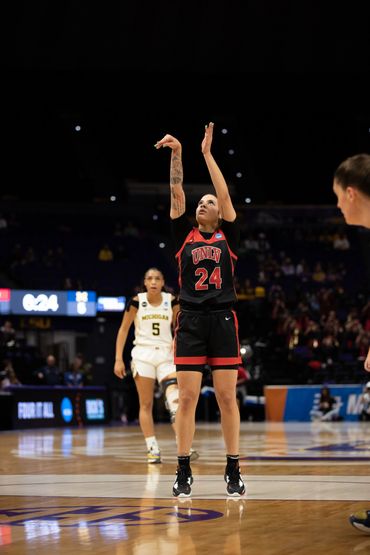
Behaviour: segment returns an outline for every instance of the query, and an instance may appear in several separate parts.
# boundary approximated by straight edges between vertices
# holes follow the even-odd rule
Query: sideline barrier
[[[0,395],[0,419],[3,424],[1,429],[17,429],[78,426],[105,424],[109,422],[107,395],[106,387],[96,386],[75,387],[55,386],[10,386],[5,391],[6,395]]]
[[[264,386],[266,420],[273,421],[311,421],[310,411],[318,409],[319,399],[322,385],[309,385],[305,386]],[[342,384],[328,384],[331,395],[336,399],[339,406],[339,416],[346,421],[357,421],[362,408],[361,398],[363,391],[363,385],[353,384],[346,385]]]

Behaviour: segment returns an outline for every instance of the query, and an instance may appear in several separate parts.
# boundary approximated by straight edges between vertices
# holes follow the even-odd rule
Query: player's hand
[[[124,378],[126,374],[125,365],[123,361],[115,361],[114,369],[114,373],[118,378],[122,379]]]
[[[176,151],[181,150],[181,145],[180,141],[173,136],[169,134],[166,134],[163,138],[154,145],[156,149],[158,149],[162,147],[168,147]]]
[[[205,125],[205,132],[203,140],[201,144],[202,155],[203,154],[208,154],[210,151],[213,137],[213,133],[214,123],[210,121],[209,125]]]
[[[368,354],[364,363],[364,369],[368,372],[370,372],[370,350],[369,348]]]

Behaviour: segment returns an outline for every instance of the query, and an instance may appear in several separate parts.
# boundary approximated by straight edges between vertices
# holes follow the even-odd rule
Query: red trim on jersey
[[[177,357],[175,354],[174,360],[175,364],[194,365],[202,364],[206,364],[207,362],[207,357],[205,356],[191,357]]]
[[[187,243],[189,238],[194,235],[194,232],[196,228],[192,228],[192,229],[187,235],[185,238],[183,243],[181,247],[177,253],[175,254],[175,258],[180,258],[182,252],[184,248]]]
[[[182,286],[182,276],[181,261],[181,257],[180,255],[177,261],[178,261],[178,281],[179,287],[181,290]]]
[[[238,256],[231,250],[227,240],[227,238],[221,228],[214,231],[212,236],[208,239],[204,238],[200,231],[198,227],[193,227],[186,237],[181,247],[175,255],[175,258],[180,258],[181,253],[185,246],[189,242],[188,240],[191,236],[194,242],[201,242],[210,243],[217,242],[224,239],[227,244],[228,249],[232,258],[236,260],[238,259]],[[220,233],[221,237],[216,238],[215,235]]]
[[[178,270],[178,281],[180,289],[181,289],[182,285],[182,278],[181,259],[181,254],[184,249],[186,244],[188,243],[188,239],[190,239],[190,237],[194,235],[194,227],[187,235],[181,247],[177,253],[175,255],[176,260],[177,258]]]
[[[229,246],[227,241],[226,239],[226,243],[228,251],[230,256],[230,260],[232,269],[232,273],[234,277],[235,268],[235,264],[238,258],[234,255]]]
[[[227,244],[227,242],[226,238],[224,234],[221,230],[218,230],[218,229],[214,231],[212,236],[208,239],[204,238],[200,231],[198,227],[197,227],[195,228],[194,229],[194,241],[197,242],[204,242],[208,244],[215,243],[213,242],[217,242],[220,240],[225,240]],[[215,234],[219,234],[222,236],[216,239]]]
[[[219,366],[226,365],[238,364],[242,362],[240,356],[238,357],[215,357],[213,358],[209,357],[207,361],[209,365]]]
[[[228,250],[230,254],[231,258],[235,259],[236,262],[238,260],[238,256],[231,250],[227,240],[225,236],[225,239],[227,244]]]
[[[238,353],[240,353],[239,334],[238,329],[239,331],[239,328],[237,316],[236,312],[234,310],[230,311],[232,312],[234,319],[235,327],[236,331],[237,345]],[[239,363],[242,363],[242,360],[240,354],[239,357]]]
[[[176,316],[176,320],[174,332],[173,343],[174,356],[176,356],[176,342],[177,332],[179,328],[179,321],[180,311],[179,311]]]
[[[232,250],[230,248],[227,240],[225,236],[225,239],[228,251],[230,256],[230,260],[232,273],[232,278],[234,293],[236,297],[237,295],[235,287],[235,263],[237,262],[238,258],[238,256],[234,254]],[[235,316],[234,314],[234,318],[235,320]]]

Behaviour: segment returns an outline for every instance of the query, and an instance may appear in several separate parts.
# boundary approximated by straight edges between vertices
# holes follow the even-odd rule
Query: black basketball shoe
[[[193,482],[193,479],[190,467],[178,467],[176,474],[176,479],[173,486],[173,496],[178,497],[190,497],[191,493],[191,486]]]
[[[235,465],[234,467],[226,467],[224,477],[225,481],[227,485],[227,493],[229,496],[238,497],[245,493],[245,486],[240,474],[240,467]]]

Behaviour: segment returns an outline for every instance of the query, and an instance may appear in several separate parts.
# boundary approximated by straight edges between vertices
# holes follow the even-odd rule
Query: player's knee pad
[[[177,378],[172,378],[167,380],[163,380],[161,384],[162,386],[165,399],[165,405],[170,414],[172,424],[175,420],[175,416],[178,408],[179,395],[177,383]],[[173,385],[174,387],[168,388]]]

